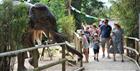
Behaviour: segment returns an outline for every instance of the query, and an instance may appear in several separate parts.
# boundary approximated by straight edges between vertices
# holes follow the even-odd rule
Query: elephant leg
[[[39,54],[38,49],[34,50],[33,51],[33,55],[34,53],[33,58],[33,65],[35,68],[38,67]]]
[[[25,58],[26,52],[18,54],[17,58],[18,56],[18,70],[16,71],[26,71],[27,70],[24,65],[24,61],[26,57]]]
[[[34,65],[34,68],[38,67],[39,54],[38,50],[36,49],[37,50],[30,51],[31,60],[30,58],[29,62],[33,67]]]
[[[34,66],[33,65],[33,51],[29,51],[30,57],[29,61],[30,65]]]

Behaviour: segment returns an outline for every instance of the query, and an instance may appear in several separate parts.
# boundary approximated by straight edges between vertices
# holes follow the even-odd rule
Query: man
[[[110,58],[109,54],[109,50],[108,52],[110,45],[109,41],[110,39],[110,34],[112,29],[110,25],[108,25],[108,21],[107,18],[104,22],[104,26],[103,24],[100,28],[100,31],[101,43],[103,54],[103,59],[105,56],[105,45],[107,45],[107,48],[108,58]]]

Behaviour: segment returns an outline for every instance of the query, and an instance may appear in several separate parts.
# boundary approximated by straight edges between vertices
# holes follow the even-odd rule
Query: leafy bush
[[[28,8],[24,5],[26,4],[21,3],[20,5],[16,6],[13,7],[13,17],[11,23],[12,28],[13,26],[12,30],[13,34],[11,35],[15,35],[14,36],[13,40],[15,41],[17,45],[22,43],[19,41],[21,41],[21,37],[24,32],[26,32],[29,20],[28,15]],[[16,48],[19,49],[19,47]]]
[[[134,37],[138,37],[138,27],[139,29],[138,24],[138,15],[140,12],[140,4],[139,6],[140,0],[133,0],[135,1],[131,0],[117,0],[115,1],[111,0],[112,5],[110,9],[111,14],[111,18],[112,17],[117,19],[124,29],[125,35],[128,36]]]
[[[24,6],[26,5],[22,3],[20,4],[15,6],[13,5],[11,0],[5,0],[4,2],[0,7],[0,17],[1,15],[0,20],[0,32],[1,36],[0,37],[2,42],[5,41],[5,43],[10,44],[8,45],[13,45],[14,43],[14,47],[10,47],[13,49],[13,48],[16,49],[15,47],[19,47],[18,46],[16,46],[20,44],[20,40],[22,35],[25,31],[27,27],[28,23],[27,25],[29,19],[28,16],[28,10],[26,6]],[[2,43],[1,45],[3,45]]]
[[[40,0],[40,3],[42,3],[46,5],[47,5],[51,13],[52,12],[52,13],[55,17],[56,18],[56,21],[58,23],[58,20],[61,18],[65,16],[65,3],[64,0]],[[60,27],[57,26],[58,29],[60,29]],[[57,25],[58,25],[58,24]]]
[[[22,48],[20,47],[21,45],[20,40],[23,33],[27,27],[28,18],[27,11],[28,13],[26,6],[23,4],[18,5],[14,6],[12,2],[12,0],[4,0],[3,4],[0,5],[0,17],[1,15],[0,20],[0,45],[1,49],[0,47],[0,52],[5,52],[15,50],[18,48]],[[1,71],[13,71],[10,69],[13,69],[11,65],[15,62],[10,60],[12,60],[12,57],[2,57],[4,58],[0,58],[0,67]]]
[[[58,23],[60,28],[61,28],[59,31],[67,35],[65,36],[68,36],[68,39],[71,40],[72,40],[73,33],[75,30],[75,21],[73,17],[74,16],[66,16],[64,17],[60,19],[59,19]]]

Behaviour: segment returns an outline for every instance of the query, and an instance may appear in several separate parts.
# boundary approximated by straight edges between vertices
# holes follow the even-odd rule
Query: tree
[[[101,13],[104,13],[100,11],[104,10],[103,9],[103,3],[96,0],[72,0],[72,6],[81,11],[87,14],[92,16],[97,17],[101,16]],[[76,19],[76,24],[77,28],[80,28],[82,22],[86,22],[87,24],[91,24],[97,20],[90,18],[88,18],[83,14],[78,13],[74,11],[72,11],[75,19]]]
[[[111,17],[118,19],[119,22],[123,27],[125,31],[125,34],[128,36],[138,37],[138,14],[140,11],[140,5],[139,7],[140,1],[138,0],[117,0],[115,1],[111,0],[112,4],[113,4],[111,8]]]
[[[16,5],[18,6],[13,6],[12,1],[10,0],[4,0],[4,2],[1,6],[0,4],[0,17],[1,15],[0,20],[0,40],[1,38],[0,45],[1,48],[0,49],[1,54],[3,52],[13,51],[11,50],[21,49],[22,47],[20,42],[22,33],[25,32],[26,29],[25,29],[27,26],[28,18],[27,13],[27,9],[24,4]],[[0,67],[1,71],[12,71],[13,67],[12,69],[13,63],[14,65],[13,59],[16,60],[11,56],[7,56],[9,57],[1,57],[0,60]]]
[[[74,30],[75,31],[74,27],[75,29],[75,22],[73,21],[75,21],[73,17],[74,16],[69,15],[71,16],[66,16],[69,14],[65,12],[67,12],[67,7],[65,5],[65,1],[67,0],[49,0],[51,1],[47,0],[42,0],[39,2],[46,4],[52,13],[55,17],[56,18],[58,31],[61,32],[65,33],[67,36],[71,36],[73,34],[70,32]],[[66,27],[67,25],[67,29]]]
[[[60,27],[61,28],[63,29],[61,29],[62,33],[66,33],[65,34],[68,38],[69,41],[72,41],[73,33],[74,32],[76,28],[75,27],[75,21],[73,16],[69,15],[70,16],[61,17],[63,18],[59,19],[58,23],[61,24]]]

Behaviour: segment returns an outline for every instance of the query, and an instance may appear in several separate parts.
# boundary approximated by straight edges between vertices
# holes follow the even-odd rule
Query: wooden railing
[[[40,67],[34,68],[33,71],[38,71],[43,70],[58,64],[62,63],[62,71],[66,71],[66,63],[64,62],[69,61],[64,57],[66,56],[65,51],[67,47],[68,46],[72,48],[75,48],[71,46],[70,45],[68,42],[64,42],[62,43],[53,44],[47,45],[42,45],[35,47],[28,48],[19,50],[13,51],[8,52],[0,53],[0,57],[11,56],[15,56],[19,54],[20,53],[21,53],[34,50],[36,49],[49,47],[52,46],[59,46],[57,45],[61,46],[59,45],[65,45],[65,47],[62,47],[62,59],[59,60],[51,63],[49,64],[44,65]],[[82,66],[82,59],[79,61],[81,61],[79,69],[75,70],[76,71],[80,71],[84,69]]]
[[[126,37],[123,39],[125,39],[124,43],[125,42],[124,48],[126,49],[126,53],[127,57],[134,61],[137,65],[140,71],[140,39],[132,37]]]

